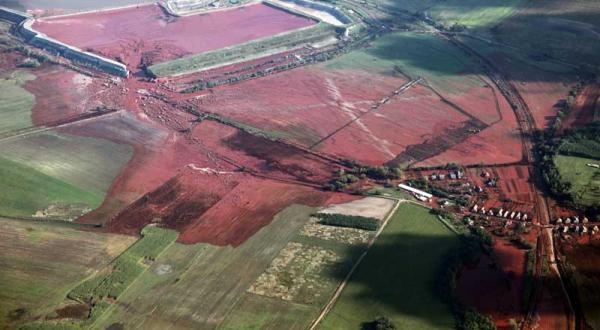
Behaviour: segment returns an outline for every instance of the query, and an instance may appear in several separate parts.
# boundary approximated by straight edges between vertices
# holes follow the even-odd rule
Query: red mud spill
[[[295,203],[313,206],[319,206],[329,202],[337,202],[353,199],[349,196],[322,192],[306,187],[257,178],[240,172],[215,171],[191,166],[182,171],[176,176],[154,191],[142,197],[122,211],[109,225],[109,230],[121,233],[137,234],[141,228],[150,223],[157,223],[165,227],[180,230],[179,242],[190,244],[204,242],[222,246],[229,245],[238,246],[262,228],[270,223],[275,215],[288,206]]]
[[[483,257],[478,265],[463,270],[457,286],[458,295],[467,305],[475,307],[478,311],[491,317],[499,328],[510,328],[509,319],[519,320],[522,314],[523,288],[526,258],[525,253],[506,241],[496,239],[493,246],[494,256],[496,263],[496,267],[492,267],[492,260],[488,257]]]
[[[255,39],[316,24],[313,20],[295,15],[261,4],[255,4],[234,9],[219,11],[211,13],[174,18],[166,15],[158,5],[152,5],[78,15],[41,19],[34,23],[33,28],[51,37],[71,45],[122,61],[128,66],[137,65],[140,56],[153,63],[159,62],[187,55],[225,47]]]
[[[600,114],[600,84],[589,84],[583,88],[577,97],[570,111],[563,121],[562,127],[565,128],[580,127],[590,123],[596,120],[597,113]]]

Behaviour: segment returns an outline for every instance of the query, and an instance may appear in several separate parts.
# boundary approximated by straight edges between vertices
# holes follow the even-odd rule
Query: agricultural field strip
[[[387,98],[387,102],[382,102],[379,100],[373,101],[377,104],[373,107],[367,111],[363,112],[356,116],[348,122],[327,135],[307,148],[311,150],[315,148],[338,133],[361,119],[362,117],[379,109],[380,106],[386,103],[392,98],[400,95],[422,81],[422,78],[419,77],[408,82],[401,86],[383,99]]]
[[[329,301],[324,307],[321,312],[314,321],[310,324],[309,330],[315,330],[328,313],[333,307],[335,303],[341,294],[346,285],[353,274],[367,254],[389,221],[393,216],[398,208],[402,203],[411,202],[411,201],[394,199],[396,202],[393,208],[389,213],[380,227],[374,236],[369,242],[365,250],[358,258],[344,279],[340,284]],[[413,203],[423,206],[421,204],[414,202]]]
[[[134,283],[143,274],[148,271],[152,267],[144,267],[142,271],[133,278],[127,284],[117,296],[122,296]],[[171,239],[166,239],[171,241],[167,245],[163,246],[157,254],[153,256],[154,260],[158,259],[167,249],[175,243],[177,237],[176,235]],[[116,304],[111,304],[109,308],[102,311],[102,313],[99,317],[95,319],[93,324],[90,325],[90,328],[94,328],[97,324],[99,320],[108,315],[110,310],[115,308],[114,305]],[[111,263],[111,265],[124,255],[133,247],[135,247],[135,242],[130,248],[126,250],[120,255],[114,259]],[[160,229],[159,230],[165,231],[164,236],[168,235],[170,230]],[[94,277],[91,277],[80,283],[81,284],[85,283],[86,281],[93,280]],[[145,237],[142,237],[137,243]],[[139,252],[144,252],[143,250]],[[107,277],[111,276],[109,274]]]
[[[91,117],[87,117],[80,119],[76,119],[72,121],[54,126],[45,126],[39,127],[34,126],[29,128],[24,132],[17,132],[13,135],[4,136],[0,137],[0,143],[9,142],[21,138],[42,133],[56,129],[63,128],[79,124],[91,122],[97,119],[106,118],[120,113],[123,110],[117,110],[101,114]]]

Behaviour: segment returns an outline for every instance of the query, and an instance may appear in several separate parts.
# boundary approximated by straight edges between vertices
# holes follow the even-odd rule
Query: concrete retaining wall
[[[2,19],[18,24],[26,20],[31,18],[31,16],[25,13],[0,6],[0,19]]]
[[[34,20],[30,18],[19,24],[19,33],[26,39],[29,44],[57,54],[75,62],[101,70],[119,76],[126,77],[130,74],[127,68],[124,64],[118,62],[92,53],[86,52],[76,47],[71,46],[51,38],[46,35],[35,30],[32,27]]]
[[[331,15],[344,24],[349,24],[353,21],[350,19],[337,8],[326,4],[315,2],[308,0],[278,0],[284,3],[291,3],[316,10],[325,12]]]

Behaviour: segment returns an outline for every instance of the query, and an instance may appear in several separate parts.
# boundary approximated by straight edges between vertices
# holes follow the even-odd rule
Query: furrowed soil
[[[262,4],[255,4],[224,11],[175,18],[166,15],[158,5],[150,5],[86,14],[38,20],[34,23],[33,28],[65,43],[120,61],[134,69],[143,61],[147,65],[228,46],[271,35],[312,25],[315,21],[288,13]]]
[[[0,279],[0,302],[0,327],[16,328],[25,322],[51,314],[63,301],[65,292],[85,278],[103,267],[135,241],[133,237],[121,235],[103,234],[81,231],[71,227],[34,222],[0,219],[0,248],[4,251],[0,255]],[[56,311],[59,318],[62,312]]]

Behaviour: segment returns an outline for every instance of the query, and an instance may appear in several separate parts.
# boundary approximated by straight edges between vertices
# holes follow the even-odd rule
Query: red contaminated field
[[[256,4],[238,8],[199,15],[186,16],[177,18],[166,15],[158,5],[151,5],[115,10],[45,19],[40,19],[34,23],[33,28],[65,43],[121,61],[129,66],[137,66],[140,62],[140,56],[147,63],[155,63],[187,55],[225,47],[255,39],[316,24],[313,20],[285,12],[263,4]]]
[[[594,121],[600,112],[600,84],[585,85],[578,95],[570,111],[563,121],[562,128],[580,127],[585,125]]]
[[[25,89],[34,95],[36,101],[32,113],[32,121],[34,125],[43,125],[70,119],[75,119],[83,114],[89,113],[99,107],[106,108],[119,109],[123,98],[114,92],[100,87],[102,80],[92,78],[56,65],[49,66],[45,65],[31,72],[36,76],[36,79],[29,81],[25,84]]]
[[[262,175],[275,179],[299,181],[301,183],[314,184],[321,186],[328,181],[339,166],[327,160],[297,148],[246,133],[229,126],[212,121],[205,121],[195,127],[192,133],[192,139],[205,148],[225,157],[234,163],[242,165],[248,169]]]
[[[306,68],[300,68],[260,79],[244,81],[238,84],[216,88],[209,92],[203,92],[204,96],[195,100],[202,111],[214,112],[224,117],[262,129],[306,146],[310,146],[348,122],[361,113],[368,111],[373,103],[403,84],[406,80],[396,77],[386,77],[358,71],[344,71],[344,75]]]
[[[469,118],[440,101],[439,97],[423,86],[417,85],[400,95],[393,97],[390,101],[346,128],[325,142],[320,149],[326,152],[334,153],[361,160],[371,164],[380,164],[394,159],[410,146],[417,146],[435,140],[437,136],[451,135],[453,130],[459,130]],[[411,152],[408,158],[421,157],[427,157],[436,152],[433,144],[417,151]],[[369,153],[360,151],[370,149]],[[372,159],[366,159],[369,155]]]
[[[522,96],[528,105],[538,128],[544,128],[552,124],[556,116],[558,109],[555,107],[558,101],[566,98],[571,88],[575,83],[577,78],[571,73],[558,71],[556,72],[546,71],[514,57],[510,57],[503,53],[494,53],[488,57],[499,68],[501,72],[505,73],[519,91]]]
[[[213,244],[238,246],[263,227],[270,223],[275,215],[291,204],[300,204],[314,206],[343,202],[355,199],[355,197],[339,194],[322,192],[302,186],[286,184],[269,180],[265,180],[249,177],[237,186],[201,217],[185,228],[179,240],[184,243],[208,242]]]
[[[302,68],[255,80],[251,80],[198,93],[192,97],[202,111],[217,113],[224,117],[247,124],[306,146],[314,146],[315,150],[345,158],[351,158],[367,164],[380,165],[398,158],[416,160],[432,158],[423,165],[438,165],[453,161],[478,164],[482,161],[494,163],[513,162],[521,159],[520,139],[513,113],[499,93],[484,85],[463,95],[452,95],[450,101],[458,104],[458,109],[447,103],[427,87],[418,85],[400,95],[393,95],[394,90],[407,82],[404,78],[393,76],[384,76],[358,70],[331,71],[317,68]],[[387,103],[373,111],[372,106],[387,96],[392,97]],[[493,125],[477,134],[478,130],[489,124]]]
[[[493,246],[494,256],[498,267],[493,267],[489,257],[483,257],[475,267],[468,267],[463,270],[457,285],[458,296],[469,306],[473,306],[481,313],[491,316],[494,321],[499,328],[510,328],[510,319],[518,320],[523,316],[522,311],[524,274],[526,269],[526,257],[524,251],[501,239],[496,239]]]
[[[501,116],[502,120],[498,122],[492,122],[490,126],[484,129],[479,133],[468,138],[436,156],[419,163],[415,166],[434,166],[451,162],[457,162],[463,164],[497,164],[517,162],[522,159],[522,145],[521,138],[515,116],[511,108],[498,90],[494,87],[496,93]],[[487,104],[495,108],[495,104]],[[475,113],[478,118],[481,116]]]
[[[179,241],[185,243],[205,242],[217,245],[227,245],[238,246],[263,227],[269,224],[275,215],[288,206],[294,203],[313,206],[319,206],[329,202],[349,201],[354,197],[338,194],[321,192],[311,188],[263,179],[239,172],[214,171],[210,169],[188,166],[177,175],[155,190],[145,195],[130,205],[110,222],[109,230],[121,233],[136,234],[147,224],[154,223],[181,231]]]
[[[420,145],[434,137],[442,140],[447,136],[461,136],[467,133],[471,118],[441,101],[439,97],[426,87],[417,85],[400,96],[392,93],[407,81],[400,77],[376,75],[365,71],[332,71],[303,68],[260,79],[214,89],[210,92],[203,92],[196,102],[201,110],[216,113],[227,118],[242,122],[306,146],[315,146],[315,150],[345,158],[352,158],[367,164],[380,165],[395,158],[410,145]],[[392,100],[372,112],[372,106],[388,95]],[[287,95],[283,99],[278,95]]]

